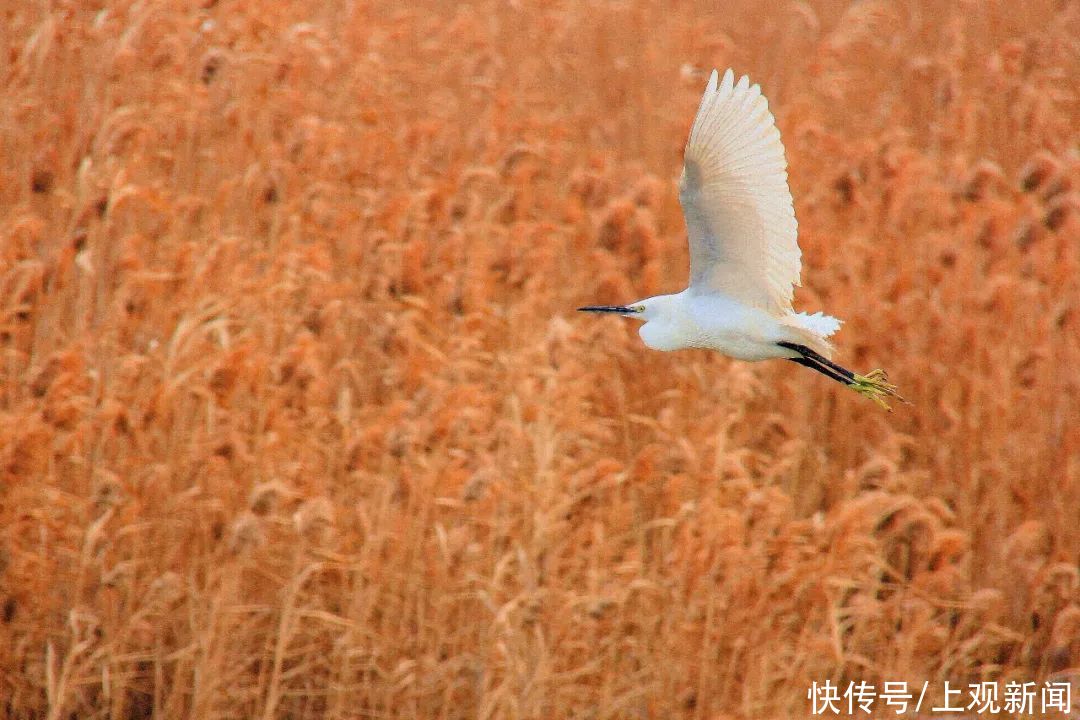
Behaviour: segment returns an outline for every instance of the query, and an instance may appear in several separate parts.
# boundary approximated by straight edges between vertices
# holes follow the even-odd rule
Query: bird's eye
[[[644,305],[638,305],[633,308],[634,312],[637,313],[642,313],[646,310]]]

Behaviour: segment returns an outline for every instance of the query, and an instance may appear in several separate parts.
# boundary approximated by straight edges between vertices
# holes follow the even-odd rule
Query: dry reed
[[[0,695],[8,718],[683,717],[805,717],[811,681],[1045,680],[1080,666],[1080,385],[1080,121],[1080,7],[1074,3],[815,2],[731,3],[722,13],[698,3],[456,4],[78,1],[4,4],[0,45]],[[857,368],[886,365],[914,404],[890,415],[793,366],[736,364],[703,352],[649,353],[627,325],[574,316],[573,307],[680,289],[686,273],[685,239],[672,183],[706,68],[731,65],[764,84],[786,141],[806,263],[800,305],[844,317],[839,359]]]

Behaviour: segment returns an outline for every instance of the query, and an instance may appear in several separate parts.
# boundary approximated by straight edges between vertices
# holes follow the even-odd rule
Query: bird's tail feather
[[[793,333],[793,341],[805,345],[827,358],[831,358],[833,351],[832,345],[827,339],[841,327],[842,321],[834,317],[819,312],[811,315],[803,313],[795,313],[788,316],[784,319],[784,323]]]

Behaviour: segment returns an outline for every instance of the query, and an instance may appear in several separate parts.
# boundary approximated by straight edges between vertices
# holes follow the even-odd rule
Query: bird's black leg
[[[792,359],[801,364],[815,369],[846,384],[852,384],[855,380],[854,373],[831,361],[805,346],[793,343],[779,342],[780,346],[799,353],[802,357]],[[833,372],[826,372],[821,368],[827,368]],[[804,360],[809,362],[798,362]],[[837,377],[838,374],[843,380]]]
[[[793,343],[781,342],[777,345],[798,353],[798,357],[788,358],[792,361],[815,370],[867,397],[885,409],[890,409],[886,399],[891,398],[906,402],[898,393],[896,387],[888,382],[887,374],[878,368],[864,375],[856,374],[825,358],[808,347]]]
[[[810,359],[802,357],[796,358],[787,358],[791,361],[817,371],[836,381],[849,386],[853,381],[832,370],[830,367],[817,363]]]

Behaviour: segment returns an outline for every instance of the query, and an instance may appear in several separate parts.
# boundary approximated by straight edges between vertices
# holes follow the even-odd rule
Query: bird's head
[[[617,306],[590,306],[578,308],[580,311],[616,314],[643,321],[639,333],[643,341],[648,347],[659,350],[675,350],[689,346],[684,309],[681,304],[681,294],[656,296],[625,305]]]
[[[626,305],[614,306],[589,306],[577,308],[583,312],[608,313],[616,314],[647,322],[657,317],[664,296],[660,296],[637,301]]]

